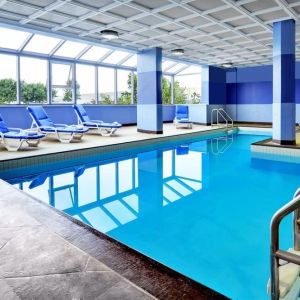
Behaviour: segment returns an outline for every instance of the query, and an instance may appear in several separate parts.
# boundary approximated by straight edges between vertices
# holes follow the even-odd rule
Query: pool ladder
[[[232,130],[230,131],[226,131],[226,133],[224,136],[218,137],[211,139],[211,153],[215,155],[217,155],[222,154],[228,150],[233,143],[234,139],[234,131]]]
[[[300,187],[294,195],[293,199],[276,212],[273,216],[271,222],[270,226],[271,234],[271,247],[270,251],[271,261],[271,276],[270,280],[271,288],[271,299],[276,300],[280,299],[280,295],[279,286],[280,282],[279,273],[279,269],[281,261],[282,260],[289,263],[293,263],[300,266],[300,256],[294,253],[279,249],[279,226],[282,220],[283,219],[290,214],[293,213],[293,224],[294,250],[299,251],[300,249]]]
[[[211,126],[219,126],[224,124],[223,122],[225,121],[226,128],[231,127],[232,129],[233,125],[233,120],[226,111],[222,108],[214,108],[216,109],[212,109],[211,114]],[[216,124],[214,121],[214,117],[216,114]],[[220,120],[223,120],[222,124],[221,122],[220,124]]]

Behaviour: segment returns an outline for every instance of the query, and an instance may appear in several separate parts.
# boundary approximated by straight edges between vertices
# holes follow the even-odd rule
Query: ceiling
[[[108,42],[102,39],[100,31],[106,29],[112,29],[119,32],[119,38],[110,44],[130,49],[141,50],[153,47],[162,47],[165,57],[172,57],[171,50],[177,48],[185,49],[184,59],[188,61],[216,65],[232,62],[235,66],[267,64],[271,62],[272,54],[272,22],[281,20],[292,19],[298,20],[300,12],[300,0],[193,0],[75,0],[0,0],[0,22],[34,28],[84,39],[96,39],[100,42]],[[300,60],[300,35],[299,26],[297,22],[296,33],[297,46],[296,51],[296,57]]]

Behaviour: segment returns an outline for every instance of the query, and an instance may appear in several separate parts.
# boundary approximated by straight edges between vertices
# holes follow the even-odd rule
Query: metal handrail
[[[294,249],[299,251],[300,247],[300,241],[299,237],[300,223],[299,219],[300,213],[300,187],[294,195],[293,199],[276,212],[273,216],[271,222],[270,226],[271,236],[271,247],[270,251],[271,259],[271,300],[278,300],[280,296],[279,287],[279,260],[281,259],[295,264],[300,265],[300,256],[290,252],[279,249],[279,227],[281,222],[283,218],[292,213],[294,213],[293,219],[294,229]]]
[[[222,108],[213,108],[211,112],[211,126],[217,125],[218,126],[220,125],[219,118],[220,115],[226,123],[226,127],[228,128],[228,121],[230,121],[230,124],[232,128],[233,126],[233,120],[226,111]],[[216,115],[217,119],[216,123],[214,123],[214,119],[213,117],[215,112],[217,113]]]
[[[226,132],[226,136],[217,137],[212,139],[211,140],[211,151],[213,155],[217,155],[222,154],[226,151],[228,150],[228,149],[233,143],[234,138],[233,137],[233,132],[229,133],[230,132]],[[219,145],[219,141],[225,141],[225,143],[220,149]],[[214,144],[214,140],[216,143],[216,152],[214,146]]]

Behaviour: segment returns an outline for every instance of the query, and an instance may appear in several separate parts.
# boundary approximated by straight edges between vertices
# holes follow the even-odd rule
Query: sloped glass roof
[[[61,39],[50,37],[45,36],[43,35],[35,34],[26,46],[25,45],[24,51],[34,52],[36,53],[49,54],[54,48],[61,40]]]
[[[27,38],[31,35],[30,33],[16,30],[4,28],[0,28],[0,46],[1,48],[5,48],[17,50],[21,47]]]
[[[75,59],[80,62],[81,61],[99,62],[115,66],[122,66],[130,68],[136,68],[137,62],[137,55],[133,52],[121,49],[112,49],[108,46],[92,46],[88,43],[68,40],[68,38],[55,37],[42,34],[27,32],[22,30],[12,29],[4,27],[0,28],[0,53],[2,48],[3,50],[8,49],[14,53],[14,51],[19,54],[23,52],[34,55],[37,54],[42,59],[41,55],[45,55],[45,57],[64,57],[68,59]],[[162,70],[168,74],[178,74],[179,75],[195,73],[199,73],[201,70],[201,66],[191,65],[183,62],[166,59],[163,59]]]
[[[99,61],[103,56],[107,54],[110,50],[106,48],[95,46],[94,46],[88,50],[84,55],[79,58],[81,59],[91,61]]]
[[[56,56],[60,56],[64,57],[73,58],[77,57],[88,45],[81,43],[71,41],[67,41],[53,54]]]

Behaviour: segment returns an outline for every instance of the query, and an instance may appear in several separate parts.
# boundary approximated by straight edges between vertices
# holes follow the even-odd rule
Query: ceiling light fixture
[[[180,56],[184,54],[184,49],[174,49],[172,50],[171,51],[171,52],[173,55]]]
[[[233,67],[233,63],[232,62],[228,62],[221,65],[225,68],[229,68]]]
[[[100,32],[103,38],[111,40],[116,39],[120,36],[119,35],[117,31],[111,30],[104,30]]]

